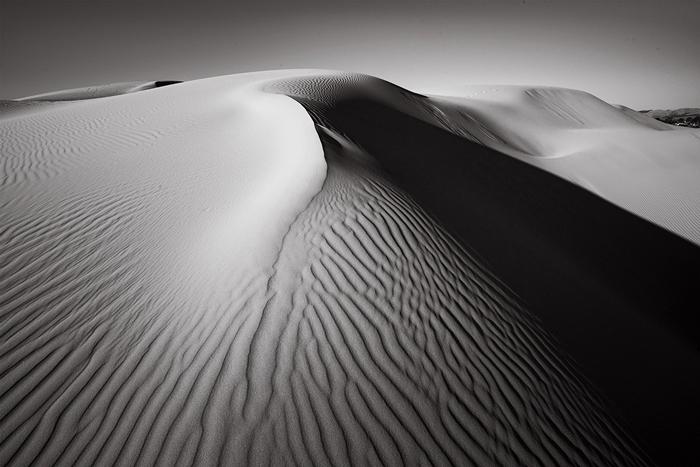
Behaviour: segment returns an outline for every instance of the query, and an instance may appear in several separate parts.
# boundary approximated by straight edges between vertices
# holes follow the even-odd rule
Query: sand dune
[[[568,89],[506,86],[483,89],[465,89],[457,96],[434,96],[431,100],[455,121],[477,120],[496,137],[479,139],[480,143],[561,176],[604,198],[693,242],[700,245],[700,188],[697,181],[700,170],[700,130],[666,125],[644,114],[619,106],[615,107],[587,93]]]
[[[679,304],[690,296],[700,261],[697,247],[548,173],[485,146],[511,144],[513,140],[474,111],[458,121],[451,112],[457,108],[364,75],[306,70],[224,76],[132,93],[72,102],[4,104],[0,116],[3,176],[0,191],[0,465],[649,465],[645,450],[664,460],[669,441],[647,439],[660,416],[644,413],[630,424],[629,412],[652,400],[684,422],[677,404],[693,407],[690,393],[697,384],[696,349],[688,350],[688,315]],[[631,382],[602,385],[596,379],[617,366],[586,368],[600,350],[619,357],[621,367],[648,357],[651,346],[666,366],[646,370],[650,388],[639,390],[637,367],[622,373]],[[569,329],[552,319],[558,310],[582,330],[584,340],[616,321],[631,337],[602,336],[578,349]],[[664,381],[671,387],[663,396],[654,379],[680,369],[686,372]],[[614,409],[625,390],[631,406]],[[653,338],[639,349],[617,348]],[[584,363],[585,375],[562,348]],[[606,392],[612,388],[612,403],[586,376]],[[639,236],[628,242],[629,228]]]
[[[80,88],[44,93],[17,99],[18,102],[27,101],[49,101],[53,102],[60,101],[67,101],[91,99],[115,96],[147,90],[180,83],[180,81],[170,81],[146,81],[117,83]]]

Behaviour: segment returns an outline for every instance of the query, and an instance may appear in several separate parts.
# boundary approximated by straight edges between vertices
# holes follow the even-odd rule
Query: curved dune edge
[[[118,96],[131,93],[154,89],[181,83],[181,81],[165,80],[161,81],[149,81],[127,82],[57,91],[30,96],[12,100],[0,100],[0,119],[4,119],[27,116],[31,114],[43,112],[49,109],[70,105],[84,100]]]
[[[268,465],[275,463],[334,465],[647,465],[648,459],[617,424],[590,387],[514,297],[415,202],[387,178],[373,155],[334,125],[327,108],[356,98],[349,83],[360,83],[366,98],[380,99],[414,119],[450,125],[425,113],[421,98],[381,81],[358,75],[295,71],[237,75],[190,82],[149,93],[126,94],[107,100],[89,100],[0,121],[4,157],[0,243],[0,465]],[[262,89],[309,97],[304,109],[290,99]],[[324,140],[323,152],[313,122]]]
[[[44,93],[20,98],[14,100],[19,102],[26,101],[69,101],[99,98],[116,96],[130,93],[148,90],[181,83],[181,81],[169,80],[163,80],[159,81],[143,81],[116,83],[105,85],[94,86]]]

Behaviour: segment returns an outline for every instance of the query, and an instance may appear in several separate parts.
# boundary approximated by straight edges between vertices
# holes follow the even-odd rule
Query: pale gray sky
[[[63,89],[136,80],[186,80],[233,73],[282,68],[325,68],[369,73],[416,91],[447,85],[472,84],[528,84],[561,86],[585,90],[607,101],[639,109],[654,108],[700,107],[700,28],[696,27],[700,12],[700,1],[518,1],[406,2],[210,2],[196,1],[34,2],[30,1],[0,2],[0,98],[7,99]]]

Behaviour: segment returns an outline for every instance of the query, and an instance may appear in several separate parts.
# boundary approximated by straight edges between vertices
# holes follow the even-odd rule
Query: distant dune
[[[467,127],[481,124],[481,133],[474,131],[482,144],[549,171],[573,182],[613,203],[700,245],[700,185],[696,182],[700,170],[700,130],[670,126],[633,110],[610,105],[585,92],[566,89],[508,86],[477,92],[463,91],[459,97],[434,97],[433,102],[455,121]],[[482,134],[485,127],[492,136]]]
[[[224,76],[165,86],[160,82],[126,83],[46,94],[0,104],[1,163],[0,223],[0,465],[649,465],[692,460],[700,389],[696,310],[700,265],[697,179],[698,131],[672,128],[628,109],[613,107],[579,91],[544,88],[504,88],[475,95],[423,96],[366,75],[315,70],[292,70]]]
[[[171,81],[146,81],[117,83],[80,88],[46,93],[30,96],[14,100],[19,102],[26,101],[67,101],[91,99],[96,98],[116,96],[129,93],[152,89],[169,85],[181,83],[178,81]]]

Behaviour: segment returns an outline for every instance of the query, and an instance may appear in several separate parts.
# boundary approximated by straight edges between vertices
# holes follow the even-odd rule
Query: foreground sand
[[[140,91],[81,101],[4,104],[0,124],[3,172],[0,202],[0,464],[5,465],[429,465],[647,465],[646,448],[625,433],[623,417],[569,360],[562,345],[579,360],[594,359],[593,346],[631,358],[611,335],[577,349],[570,339],[558,344],[543,330],[570,332],[547,318],[555,309],[582,328],[584,339],[604,330],[594,326],[601,314],[613,313],[636,345],[647,338],[673,371],[682,366],[665,395],[651,383],[651,393],[615,383],[612,388],[628,392],[637,410],[650,397],[671,397],[690,405],[692,396],[677,391],[678,385],[696,384],[697,355],[683,329],[689,317],[678,303],[687,298],[699,264],[696,246],[546,172],[478,144],[448,113],[451,108],[367,76],[313,71],[289,71],[226,76]],[[632,426],[633,436],[645,435],[643,424],[657,421],[653,413]],[[640,237],[617,252],[629,227]],[[665,369],[652,368],[650,378],[664,377]],[[658,250],[634,260],[651,245]]]

